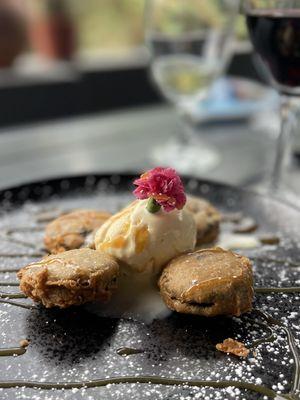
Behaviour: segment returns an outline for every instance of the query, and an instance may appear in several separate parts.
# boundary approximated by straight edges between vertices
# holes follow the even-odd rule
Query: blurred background
[[[145,43],[145,0],[0,0],[0,187],[51,177],[96,172],[136,172],[161,163],[161,155],[158,151],[181,127],[176,109],[165,99],[149,68],[153,54]],[[215,162],[205,165],[195,162],[182,172],[197,176],[243,186],[254,186],[268,174],[273,165],[278,126],[278,97],[270,88],[260,85],[266,83],[263,74],[259,73],[253,57],[243,16],[237,15],[234,20],[231,53],[224,76],[213,88],[209,105],[189,105],[188,119],[192,120],[194,138],[203,140],[219,154]],[[291,145],[292,149],[285,178],[295,192],[299,192],[300,182],[299,169],[300,139],[299,130],[296,125]],[[201,17],[204,24],[213,25],[223,18],[222,10],[217,12],[210,1],[201,1]],[[179,84],[190,85],[190,81],[181,75]],[[194,147],[201,147],[202,142],[196,140]]]

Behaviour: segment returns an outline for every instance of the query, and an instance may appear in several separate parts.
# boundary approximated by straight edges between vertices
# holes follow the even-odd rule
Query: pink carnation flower
[[[174,169],[168,168],[157,167],[145,173],[139,178],[134,181],[134,183],[137,187],[133,192],[136,197],[141,200],[149,198],[150,199],[154,199],[158,205],[162,207],[167,213],[175,209],[182,209],[186,202],[186,197],[183,184],[180,178]]]

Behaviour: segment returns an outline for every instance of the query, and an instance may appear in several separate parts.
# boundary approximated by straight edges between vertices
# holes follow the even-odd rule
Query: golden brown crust
[[[20,270],[17,275],[20,280],[20,289],[29,297],[38,302],[42,302],[44,306],[48,308],[56,306],[64,308],[74,305],[78,305],[93,301],[106,301],[110,299],[112,291],[116,289],[116,280],[119,274],[119,266],[116,260],[109,255],[90,249],[79,249],[69,251],[55,255],[48,256],[38,262],[32,263]]]
[[[62,215],[47,225],[45,233],[44,243],[47,250],[52,254],[54,254],[73,249],[77,249],[84,245],[86,237],[91,233],[99,228],[112,214],[106,212],[93,210],[83,210],[78,210]]]
[[[201,250],[181,256],[171,261],[164,270],[159,280],[159,286],[162,298],[170,309],[182,313],[194,314],[206,316],[227,315],[239,315],[251,310],[253,298],[253,280],[251,263],[249,259],[229,251],[218,248]]]
[[[246,358],[249,354],[249,349],[246,348],[244,344],[238,341],[231,338],[227,338],[223,342],[216,345],[216,349],[222,352],[232,354],[237,356],[240,357]]]
[[[192,213],[194,217],[196,223],[197,229],[197,244],[200,245],[204,244],[211,243],[218,237],[221,218],[221,215],[217,209],[204,199],[188,195],[187,198],[186,209]]]

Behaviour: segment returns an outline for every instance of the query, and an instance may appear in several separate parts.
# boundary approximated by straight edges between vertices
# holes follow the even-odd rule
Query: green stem
[[[150,197],[147,203],[146,209],[151,213],[155,213],[159,211],[161,207],[156,201],[154,198]]]

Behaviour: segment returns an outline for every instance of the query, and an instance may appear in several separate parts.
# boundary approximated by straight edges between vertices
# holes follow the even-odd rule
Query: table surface
[[[155,147],[166,143],[179,129],[178,119],[173,110],[165,106],[152,106],[141,108],[48,122],[14,128],[8,128],[0,130],[0,184],[1,188],[35,180],[53,177],[87,173],[118,172],[137,172],[151,167],[155,164],[151,155]],[[263,129],[257,129],[256,124],[243,123],[230,124],[201,128],[194,137],[208,141],[221,155],[221,164],[208,172],[193,169],[189,172],[196,176],[237,185],[249,185],[271,168],[274,149],[274,136]],[[289,179],[295,190],[299,190],[300,172],[295,168],[289,172]]]

